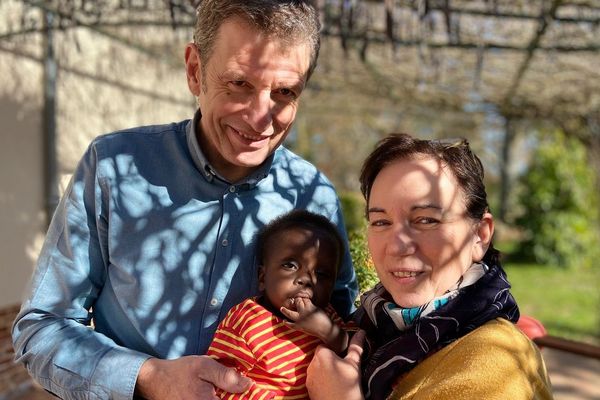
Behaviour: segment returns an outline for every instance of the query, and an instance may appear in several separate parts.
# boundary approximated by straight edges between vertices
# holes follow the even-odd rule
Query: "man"
[[[243,392],[251,382],[204,355],[219,322],[231,307],[257,292],[257,276],[252,239],[256,230],[277,216],[297,207],[326,215],[344,235],[341,213],[333,187],[313,166],[280,146],[289,132],[297,110],[298,99],[315,66],[318,53],[318,21],[313,8],[303,1],[247,0],[204,0],[199,8],[194,42],[186,47],[185,57],[188,86],[200,105],[193,120],[168,125],[136,128],[96,138],[84,155],[55,214],[32,281],[32,289],[13,326],[13,337],[17,358],[44,387],[64,399],[131,399],[135,394],[148,399],[214,398],[214,385],[230,392]],[[331,302],[343,317],[350,313],[357,288],[347,248]]]

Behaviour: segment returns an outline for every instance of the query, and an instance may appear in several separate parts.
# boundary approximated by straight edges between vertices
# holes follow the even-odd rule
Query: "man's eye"
[[[230,81],[230,83],[232,86],[241,87],[245,86],[246,82],[242,80],[233,80],[235,81]]]
[[[296,93],[292,90],[288,88],[283,88],[278,90],[278,93],[283,97],[291,99],[295,99],[297,97]]]

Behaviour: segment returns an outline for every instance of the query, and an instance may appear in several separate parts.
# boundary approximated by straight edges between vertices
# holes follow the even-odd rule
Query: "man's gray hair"
[[[310,63],[307,73],[307,81],[316,67],[320,44],[319,33],[320,25],[317,13],[311,1],[305,0],[202,0],[197,9],[197,20],[194,35],[194,42],[199,52],[203,73],[211,56],[220,26],[228,19],[234,17],[240,18],[264,34],[281,41],[285,45],[308,43],[311,49]]]

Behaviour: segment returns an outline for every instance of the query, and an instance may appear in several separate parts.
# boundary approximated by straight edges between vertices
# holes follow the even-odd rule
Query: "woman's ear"
[[[258,268],[258,286],[259,292],[264,292],[265,290],[265,285],[264,280],[265,274],[265,269],[263,265],[259,265]]]
[[[492,240],[493,235],[494,231],[494,222],[492,214],[487,212],[483,214],[481,220],[477,224],[476,229],[474,233],[475,235],[473,243],[472,261],[477,262],[482,260],[489,247]]]

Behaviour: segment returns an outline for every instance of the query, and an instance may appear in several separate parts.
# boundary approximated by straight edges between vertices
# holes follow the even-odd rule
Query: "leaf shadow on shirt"
[[[109,263],[107,270],[112,290],[104,290],[100,296],[115,296],[120,309],[110,311],[122,314],[98,319],[109,325],[113,322],[131,324],[139,336],[116,339],[119,344],[165,358],[175,358],[183,355],[204,353],[220,320],[232,306],[257,293],[257,271],[254,258],[254,243],[250,239],[258,229],[275,216],[295,208],[308,208],[332,216],[336,211],[337,204],[320,204],[320,190],[333,191],[332,185],[317,174],[293,175],[288,165],[276,168],[255,187],[239,185],[236,193],[229,192],[230,184],[216,179],[209,182],[192,162],[182,164],[178,159],[182,151],[166,142],[162,154],[139,156],[135,148],[124,149],[117,154],[99,161],[99,171],[109,167],[113,175],[102,183],[102,219],[106,233],[106,244]],[[98,331],[117,332],[121,326],[97,326]],[[282,163],[305,162],[301,160],[285,158]],[[322,198],[331,200],[331,193]],[[217,304],[210,304],[216,298]]]

